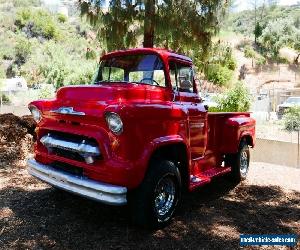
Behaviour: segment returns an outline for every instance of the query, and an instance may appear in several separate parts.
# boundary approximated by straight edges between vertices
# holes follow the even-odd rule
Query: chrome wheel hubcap
[[[164,177],[166,178],[161,179],[157,185],[155,191],[155,208],[156,212],[159,216],[163,216],[167,214],[170,210],[174,203],[176,190],[174,181],[169,177]]]
[[[248,168],[248,155],[246,151],[242,151],[240,161],[240,171],[242,176],[245,176],[247,174]]]

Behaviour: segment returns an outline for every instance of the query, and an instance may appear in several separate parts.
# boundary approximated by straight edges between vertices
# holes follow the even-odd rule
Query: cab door
[[[194,78],[193,73],[193,69],[191,63],[177,60],[173,60],[169,62],[170,76],[173,89],[176,93],[176,97],[174,101],[181,105],[182,109],[186,110],[187,116],[187,133],[189,137],[189,143],[191,155],[191,160],[203,157],[205,153],[207,142],[207,111],[201,101],[198,95]]]

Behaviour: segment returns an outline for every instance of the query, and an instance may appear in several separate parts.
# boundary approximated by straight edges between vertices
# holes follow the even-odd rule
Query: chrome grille
[[[47,149],[49,153],[55,154],[69,159],[80,161],[84,161],[89,164],[92,164],[101,154],[99,148],[97,144],[94,140],[80,136],[53,132],[43,136],[40,141]]]

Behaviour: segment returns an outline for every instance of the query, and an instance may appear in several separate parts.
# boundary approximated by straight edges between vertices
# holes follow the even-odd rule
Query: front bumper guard
[[[29,159],[27,163],[28,169],[29,174],[53,186],[78,195],[91,199],[104,203],[114,205],[123,205],[127,203],[127,199],[126,197],[127,191],[126,187],[117,186],[96,181],[91,180],[87,178],[83,177],[76,176],[66,172],[58,171],[51,166],[42,164],[33,159]]]

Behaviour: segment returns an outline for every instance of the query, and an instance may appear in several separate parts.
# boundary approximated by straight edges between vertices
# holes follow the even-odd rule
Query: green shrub
[[[232,78],[234,72],[226,67],[219,65],[209,65],[206,74],[206,76],[208,80],[220,86],[224,86],[228,84]]]
[[[233,88],[227,91],[222,95],[216,98],[216,102],[218,103],[218,107],[209,109],[210,112],[244,112],[249,111],[251,103],[251,95],[248,88],[241,82],[237,82]]]
[[[94,50],[90,50],[90,48],[86,53],[86,59],[89,60],[95,60],[97,57],[97,55],[95,51]]]
[[[43,84],[41,88],[39,89],[38,94],[38,99],[46,99],[55,97],[55,87],[51,84]]]
[[[67,84],[90,84],[92,81],[95,74],[96,68],[97,63],[84,62],[86,63],[82,66],[83,65],[77,65],[77,66],[73,72],[67,77]]]
[[[27,72],[29,72],[25,74],[30,74],[34,67],[36,71],[39,75],[39,81],[44,83],[53,84],[57,88],[67,85],[72,84],[86,84],[91,82],[93,75],[95,71],[96,61],[86,60],[82,54],[82,58],[76,54],[75,54],[68,50],[72,49],[49,40],[44,46],[41,50],[36,52],[32,57],[32,58],[25,66]],[[36,67],[33,65],[35,64],[39,65]]]
[[[26,33],[28,37],[39,37],[39,36],[43,37],[47,39],[54,39],[58,40],[60,37],[60,32],[57,24],[54,19],[47,11],[41,10],[32,10],[28,8],[24,8],[17,12],[16,19],[15,23],[18,28],[21,29],[25,28],[25,33]]]
[[[63,14],[59,13],[57,16],[58,21],[61,23],[65,23],[67,20],[67,16],[66,16]]]
[[[244,54],[246,58],[254,58],[256,57],[256,53],[253,48],[249,46],[245,46],[244,50]]]
[[[18,37],[15,47],[15,50],[16,60],[19,64],[19,61],[21,64],[25,62],[28,58],[30,55],[32,51],[32,46],[33,48],[31,41],[26,38],[22,37]]]
[[[237,64],[236,60],[232,57],[230,58],[228,58],[227,62],[226,60],[226,65],[228,69],[233,70],[235,70],[237,66]]]
[[[300,129],[300,107],[298,106],[294,106],[296,107],[292,107],[287,110],[283,117],[285,130],[292,132],[293,131],[299,131]]]
[[[257,66],[261,66],[266,64],[266,60],[265,57],[261,56],[255,59],[255,65]]]
[[[5,104],[10,104],[11,102],[10,98],[8,98],[10,97],[5,94],[2,94],[0,93],[2,96],[2,103]]]

